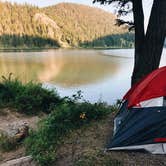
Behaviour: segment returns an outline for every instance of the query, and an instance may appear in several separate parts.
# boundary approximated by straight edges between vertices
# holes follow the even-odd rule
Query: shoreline
[[[108,50],[112,49],[110,50],[119,49],[135,49],[133,48],[129,48],[123,47],[125,48],[117,47],[65,47],[67,48],[63,47],[40,47],[42,48],[38,47],[24,48],[17,47],[19,48],[14,48],[10,47],[12,48],[8,47],[10,48],[0,48],[0,52],[21,52],[36,51],[53,50],[51,49],[55,50],[59,49],[74,50],[74,49],[81,50],[85,50],[83,49],[90,50]]]

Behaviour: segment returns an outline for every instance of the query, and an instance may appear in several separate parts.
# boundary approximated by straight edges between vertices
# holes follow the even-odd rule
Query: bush
[[[78,103],[73,100],[68,100],[67,98],[61,106],[60,106],[48,116],[45,120],[40,123],[39,130],[35,133],[31,133],[30,137],[26,140],[26,145],[27,153],[33,156],[34,159],[41,165],[45,166],[49,166],[53,164],[55,162],[56,158],[56,149],[66,134],[67,134],[71,131],[89,123],[92,121],[101,119],[111,112],[111,108],[105,104],[103,103],[90,104],[89,102]]]
[[[18,144],[15,140],[14,138],[11,138],[3,134],[0,134],[0,150],[3,152],[9,152],[7,151],[15,150],[17,148]]]
[[[47,89],[42,88],[42,85],[40,84],[35,84],[31,82],[25,85],[24,84],[24,89],[20,95],[16,96],[15,101],[16,108],[20,111],[25,112],[23,113],[33,114],[37,113],[41,111],[41,112],[50,113],[52,109],[53,108],[59,104],[61,100],[55,91],[51,91]]]
[[[11,73],[8,78],[5,78],[3,75],[2,78],[3,78],[1,82],[0,83],[0,105],[2,106],[11,104],[12,105],[13,105],[17,94],[17,96],[23,91],[23,87],[22,83],[15,79],[16,80],[11,80]]]
[[[39,112],[43,112],[48,113],[56,106],[60,103],[62,99],[60,99],[60,98],[55,91],[42,88],[42,84],[39,84],[31,82],[24,84],[16,79],[11,79],[11,73],[8,78],[3,77],[3,79],[0,83],[0,106],[7,106],[15,108],[19,111],[28,114],[36,114]]]

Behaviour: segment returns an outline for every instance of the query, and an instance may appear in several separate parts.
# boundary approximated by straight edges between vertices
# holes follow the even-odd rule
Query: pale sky
[[[43,7],[57,4],[58,3],[67,2],[71,2],[80,4],[91,5],[89,6],[99,7],[104,9],[108,11],[112,11],[112,8],[108,5],[106,5],[102,6],[104,5],[99,5],[99,3],[97,3],[93,4],[92,1],[94,0],[8,0],[6,1],[21,3],[26,3],[24,2],[31,4],[41,7]],[[2,0],[4,1],[6,0]]]
[[[94,7],[98,7],[103,9],[105,10],[113,13],[115,10],[115,8],[111,5],[112,6],[108,5],[101,5],[98,3],[93,4],[92,1],[93,0],[8,0],[6,1],[21,3],[26,3],[24,2],[31,4],[32,4],[36,6],[43,7],[58,4],[56,3],[66,2],[70,2],[82,4],[89,5]],[[144,5],[143,3],[144,7],[145,19],[145,25],[147,26],[148,21],[151,9],[151,8],[153,1],[154,0],[144,0]],[[131,16],[127,17],[130,19],[131,19]],[[2,0],[5,1],[7,0]]]

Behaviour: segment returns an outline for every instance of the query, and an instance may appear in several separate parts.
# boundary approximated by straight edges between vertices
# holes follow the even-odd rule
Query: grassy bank
[[[161,155],[154,155],[142,153],[138,153],[130,152],[132,153],[120,152],[109,152],[105,153],[104,150],[106,143],[110,141],[113,130],[113,120],[117,110],[117,105],[109,106],[104,103],[98,103],[92,104],[86,101],[80,102],[81,93],[79,92],[71,97],[60,98],[56,91],[52,91],[42,88],[41,84],[34,83],[32,82],[24,84],[16,79],[12,79],[11,75],[7,78],[3,77],[3,79],[0,83],[0,129],[3,129],[7,124],[11,124],[14,122],[27,120],[30,124],[31,130],[28,137],[25,139],[14,139],[0,133],[0,165],[9,160],[18,158],[27,155],[31,155],[38,164],[36,165],[47,166],[55,165],[60,166],[111,166],[134,165],[143,166],[141,165],[152,166],[163,166],[166,162],[165,156]]]
[[[41,84],[31,82],[24,84],[17,79],[12,79],[11,73],[8,78],[2,76],[2,80],[0,83],[0,108],[7,107],[11,108],[20,113],[33,116],[42,113],[47,114],[46,118],[43,119],[39,124],[37,131],[32,131],[27,139],[26,138],[25,144],[26,150],[28,155],[32,155],[35,160],[41,165],[45,166],[54,164],[57,158],[57,149],[62,142],[65,137],[72,132],[90,124],[96,121],[99,121],[108,116],[112,111],[117,109],[104,103],[98,103],[92,104],[86,101],[79,102],[82,97],[81,92],[78,92],[70,98],[69,97],[61,98],[59,96],[55,90],[54,91],[43,88]],[[2,136],[0,140],[0,144],[3,149],[10,150],[9,145],[15,146],[7,139],[5,141],[6,136]]]
[[[9,107],[14,108],[19,112],[31,115],[41,113],[39,112],[50,113],[52,109],[53,108],[62,102],[62,101],[55,90],[50,90],[42,88],[42,84],[30,82],[26,84],[24,84],[20,81],[17,79],[12,79],[11,77],[11,73],[8,78],[2,77],[2,81],[0,83],[0,107]]]
[[[87,102],[79,103],[71,101],[65,101],[65,102],[54,110],[46,119],[42,121],[37,132],[33,133],[31,133],[31,135],[26,141],[27,152],[33,156],[35,160],[39,162],[42,166],[51,165],[56,161],[56,150],[66,136],[68,134],[72,131],[87,125],[94,121],[97,121],[105,117],[111,112],[111,108],[108,106],[102,103],[91,104]]]

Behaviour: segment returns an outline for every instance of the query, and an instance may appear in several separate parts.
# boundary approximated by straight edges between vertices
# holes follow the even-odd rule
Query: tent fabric
[[[114,133],[113,137],[107,147],[107,149],[112,149],[116,148],[117,149],[122,149],[124,146],[127,150],[127,147],[134,146],[145,145],[149,144],[164,143],[166,142],[166,107],[152,107],[150,108],[133,108],[129,111],[125,111],[126,113],[125,118],[123,115],[116,132]],[[116,118],[117,118],[121,117],[120,113]],[[124,111],[123,109],[122,112]]]
[[[146,76],[132,87],[123,98],[123,99],[128,101],[128,108],[130,108],[136,105],[145,100],[146,100],[163,96],[166,96],[166,66],[155,70],[151,73]]]
[[[156,143],[154,144],[149,144],[141,145],[131,146],[121,147],[111,148],[108,150],[115,150],[113,151],[122,150],[128,150],[141,151],[145,151],[149,152],[153,154],[166,154],[166,143]]]
[[[166,67],[162,67],[154,71],[145,77],[131,88],[124,97],[119,111],[116,116],[114,120],[114,131],[113,136],[109,143],[107,147],[108,150],[145,150],[154,154],[166,154]]]
[[[140,107],[157,107],[164,106],[165,99],[162,97],[157,97],[159,98],[155,98],[148,100],[146,100],[142,102],[140,102]]]

